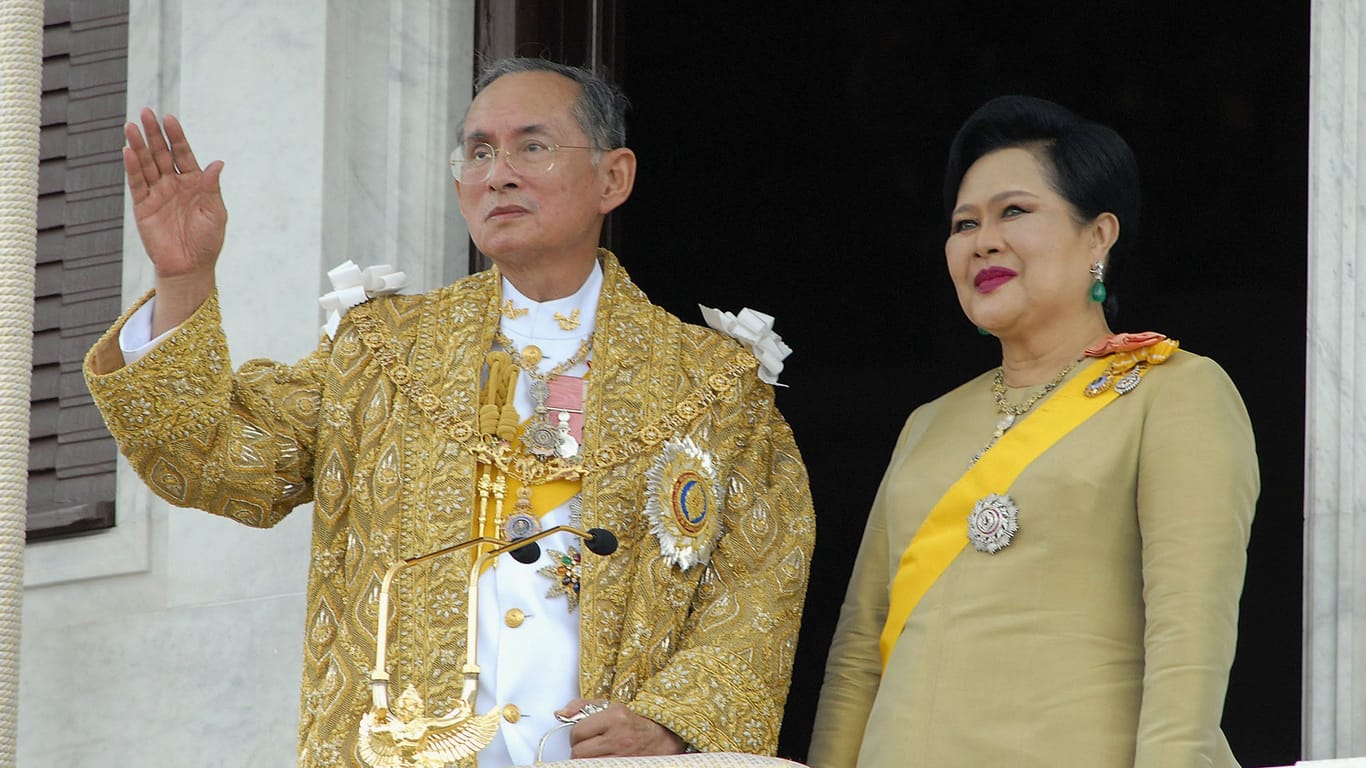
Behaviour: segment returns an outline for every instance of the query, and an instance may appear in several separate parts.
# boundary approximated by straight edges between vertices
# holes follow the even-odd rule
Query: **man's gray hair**
[[[516,57],[495,60],[482,67],[475,81],[475,96],[498,79],[509,74],[536,72],[550,72],[572,80],[580,86],[580,93],[571,107],[571,112],[596,149],[613,149],[626,146],[625,113],[630,104],[618,87],[584,69],[533,57]],[[458,135],[463,144],[465,127],[463,117]]]

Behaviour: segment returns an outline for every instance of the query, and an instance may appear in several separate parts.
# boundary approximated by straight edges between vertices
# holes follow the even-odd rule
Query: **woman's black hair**
[[[1141,201],[1140,182],[1135,158],[1129,145],[1111,128],[1082,118],[1056,103],[1031,96],[1011,95],[994,98],[977,109],[958,130],[949,151],[944,188],[945,214],[951,216],[964,174],[980,157],[1007,148],[1023,148],[1037,156],[1053,189],[1071,204],[1079,224],[1091,221],[1101,213],[1110,212],[1120,221],[1119,236],[1111,251],[1111,260],[1131,250],[1138,228]]]

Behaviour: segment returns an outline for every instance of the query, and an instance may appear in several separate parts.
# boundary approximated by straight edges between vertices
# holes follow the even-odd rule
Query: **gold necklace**
[[[535,364],[525,359],[517,349],[515,343],[500,330],[495,332],[494,342],[505,347],[512,361],[532,379],[542,382],[547,382],[566,372],[584,360],[591,349],[593,336],[592,332],[586,337],[574,354],[544,374],[539,371]],[[541,359],[538,355],[536,363]]]
[[[1006,399],[1006,390],[1003,377],[1003,368],[999,368],[994,372],[992,390],[996,410],[1001,416],[988,443],[974,455],[968,466],[973,466],[1014,424],[1018,418],[1030,412],[1035,405],[1058,386],[1083,358],[1078,358],[1069,364],[1039,390],[1019,404],[1011,404]]]
[[[547,406],[551,381],[585,360],[591,349],[593,334],[587,336],[574,354],[547,372],[542,373],[519,354],[514,342],[500,329],[495,332],[495,342],[507,349],[509,356],[514,363],[533,380],[529,385],[528,390],[533,402],[533,412],[523,433],[522,441],[527,451],[540,458],[548,458],[555,455],[560,445],[560,434],[548,417],[549,410]]]

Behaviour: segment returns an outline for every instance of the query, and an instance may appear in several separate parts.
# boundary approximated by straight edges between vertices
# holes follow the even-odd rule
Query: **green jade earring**
[[[1090,300],[1096,303],[1103,303],[1107,297],[1107,290],[1103,281],[1104,277],[1105,266],[1103,262],[1098,261],[1093,264],[1088,273],[1094,278],[1094,282],[1090,289],[1089,294]]]

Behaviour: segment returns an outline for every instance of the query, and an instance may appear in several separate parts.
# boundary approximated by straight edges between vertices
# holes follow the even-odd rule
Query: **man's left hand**
[[[622,704],[609,703],[606,708],[580,721],[569,731],[573,759],[621,756],[635,756],[677,754],[684,752],[685,744],[681,738],[663,726],[632,711]],[[586,704],[593,703],[601,706],[604,702],[575,699],[555,714],[567,717],[579,712]]]

